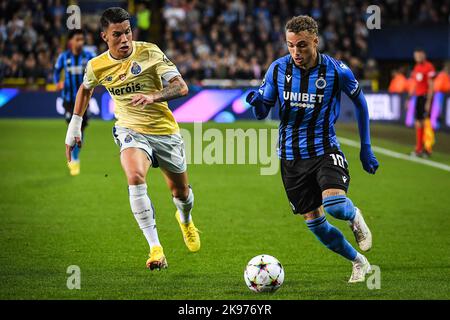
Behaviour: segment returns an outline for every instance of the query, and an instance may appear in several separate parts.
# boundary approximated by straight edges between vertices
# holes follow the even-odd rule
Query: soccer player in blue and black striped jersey
[[[85,50],[83,50],[85,39],[83,30],[78,29],[72,29],[68,35],[68,39],[69,49],[61,53],[58,58],[54,68],[54,81],[57,85],[58,89],[62,89],[63,104],[65,111],[65,118],[67,123],[70,123],[72,116],[76,96],[78,89],[83,81],[84,70],[89,60],[93,58],[92,53]],[[71,160],[68,165],[71,175],[78,175],[80,172],[80,167],[79,154],[80,150],[78,146],[75,146],[72,151]],[[88,123],[88,118],[85,112],[83,119],[82,128],[83,132]],[[61,70],[64,70],[64,82],[60,81]]]
[[[281,161],[281,174],[286,193],[295,214],[302,214],[308,227],[326,247],[353,262],[353,269],[349,282],[362,282],[371,268],[367,258],[355,250],[339,230],[326,220],[325,212],[338,219],[346,220],[354,233],[356,241],[362,251],[368,251],[372,245],[372,235],[360,211],[346,195],[350,179],[347,162],[337,140],[334,125],[339,115],[341,92],[347,94],[355,104],[361,142],[360,158],[364,169],[373,175],[377,169],[378,163],[371,149],[368,108],[362,90],[350,69],[343,63],[329,56],[318,52],[318,25],[310,16],[297,16],[287,22],[285,30],[289,54],[273,62],[270,66],[258,91],[250,92],[246,101],[253,106],[256,119],[264,119],[278,99],[280,106],[279,144],[279,157]]]

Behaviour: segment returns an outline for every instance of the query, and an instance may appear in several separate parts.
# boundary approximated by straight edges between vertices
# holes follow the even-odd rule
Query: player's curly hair
[[[301,32],[302,31],[307,31],[317,36],[318,34],[318,25],[316,21],[311,17],[306,15],[299,15],[301,16],[296,16],[292,18],[286,23],[285,30],[290,32],[297,33]]]

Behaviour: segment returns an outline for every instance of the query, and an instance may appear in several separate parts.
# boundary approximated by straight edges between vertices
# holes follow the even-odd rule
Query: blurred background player
[[[338,219],[347,221],[361,250],[368,251],[372,246],[372,235],[360,211],[346,195],[350,180],[347,162],[336,137],[334,125],[339,115],[341,91],[348,95],[355,106],[361,144],[360,157],[364,170],[374,175],[378,167],[378,162],[371,149],[368,108],[367,103],[358,82],[349,68],[344,63],[318,51],[319,38],[317,22],[312,18],[304,15],[295,17],[288,21],[285,28],[289,54],[273,62],[270,66],[259,90],[250,92],[246,99],[253,107],[258,120],[266,118],[276,101],[280,101],[279,154],[281,161],[281,174],[285,190],[294,213],[302,215],[308,227],[325,246],[352,262],[353,268],[349,283],[363,282],[371,267],[366,257],[355,250],[340,231],[328,222],[324,212]]]
[[[68,32],[68,49],[60,54],[56,62],[54,70],[54,81],[57,85],[57,89],[61,90],[61,94],[63,101],[63,106],[65,110],[65,119],[67,123],[70,123],[73,113],[76,95],[79,87],[83,81],[83,77],[84,71],[89,60],[94,57],[92,53],[83,49],[85,41],[85,36],[83,30],[75,29]],[[78,175],[80,172],[80,158],[79,160],[80,147],[76,145],[71,152],[71,160],[68,164],[69,171],[72,176]],[[84,131],[88,123],[88,116],[86,112],[84,115],[81,129],[84,137]],[[61,81],[61,71],[64,71],[64,81]]]
[[[87,66],[84,79],[78,90],[74,113],[66,134],[66,156],[70,162],[71,152],[75,145],[81,146],[81,137],[82,117],[85,113],[94,87],[101,85],[107,89],[114,101],[117,121],[113,129],[113,137],[120,150],[120,160],[128,182],[129,199],[132,212],[150,247],[150,254],[145,266],[151,270],[167,268],[168,264],[159,239],[156,226],[155,211],[147,191],[146,177],[150,167],[160,167],[170,190],[177,210],[175,215],[183,235],[185,244],[191,253],[200,250],[200,238],[191,216],[194,200],[194,194],[188,182],[187,168],[183,141],[180,134],[178,125],[167,105],[167,101],[186,95],[188,88],[176,67],[154,43],[132,41],[132,33],[129,13],[120,7],[113,7],[104,11],[100,20],[103,29],[101,36],[108,46],[108,50],[90,61]],[[163,87],[162,79],[168,82],[167,86]]]
[[[429,118],[433,96],[433,79],[436,75],[434,66],[430,62],[426,60],[426,54],[424,50],[419,48],[414,51],[415,66],[411,74],[411,77],[414,81],[411,91],[415,98],[415,119],[416,141],[416,148],[411,154],[419,157],[423,156],[427,157],[431,155],[432,151],[429,144],[428,148],[424,148],[425,124],[425,120]],[[412,97],[408,97],[407,102],[407,106],[409,100]]]

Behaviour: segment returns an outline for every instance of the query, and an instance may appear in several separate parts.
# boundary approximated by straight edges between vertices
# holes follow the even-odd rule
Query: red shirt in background
[[[417,96],[422,96],[427,95],[429,88],[428,81],[435,76],[435,69],[433,65],[428,61],[424,61],[424,62],[416,64],[411,75],[414,80],[416,85],[414,94]]]

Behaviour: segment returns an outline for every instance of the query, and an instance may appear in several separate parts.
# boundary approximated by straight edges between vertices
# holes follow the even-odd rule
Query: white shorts
[[[184,143],[180,134],[161,135],[141,134],[131,129],[118,126],[113,126],[113,135],[115,142],[120,148],[120,152],[128,148],[138,148],[143,150],[152,163],[152,167],[160,167],[174,173],[182,173],[186,171],[186,160],[185,156]]]

